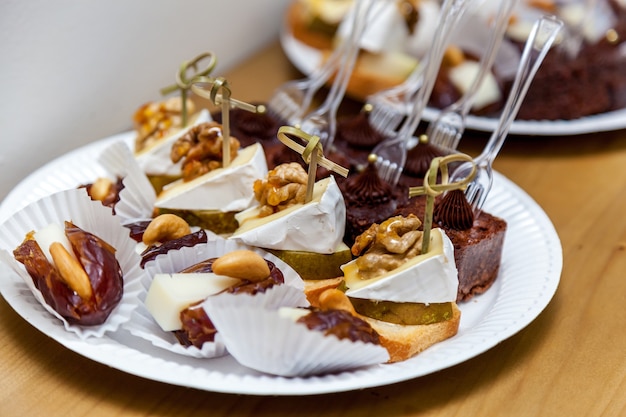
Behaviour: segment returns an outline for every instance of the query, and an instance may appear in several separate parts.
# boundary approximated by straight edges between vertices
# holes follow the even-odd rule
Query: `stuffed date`
[[[121,300],[123,293],[123,275],[119,264],[115,256],[116,249],[98,237],[66,221],[64,230],[59,227],[60,233],[48,233],[46,237],[38,238],[38,232],[29,232],[25,239],[13,252],[16,260],[23,264],[31,277],[35,286],[42,294],[46,303],[70,323],[88,326],[103,324]]]

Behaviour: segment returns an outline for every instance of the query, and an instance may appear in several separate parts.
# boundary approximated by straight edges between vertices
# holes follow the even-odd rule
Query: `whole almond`
[[[64,282],[84,300],[91,298],[93,290],[88,276],[81,264],[74,258],[60,242],[55,242],[50,245],[49,250],[54,263],[58,270]]]

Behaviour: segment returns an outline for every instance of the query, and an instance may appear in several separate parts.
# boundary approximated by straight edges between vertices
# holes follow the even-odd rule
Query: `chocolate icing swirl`
[[[473,226],[474,220],[474,214],[471,206],[466,198],[463,190],[459,189],[455,189],[447,192],[438,202],[435,206],[433,215],[436,223],[445,228],[457,230],[468,230]]]
[[[347,205],[352,206],[369,206],[374,208],[376,206],[389,203],[391,199],[392,190],[388,183],[381,180],[374,164],[370,162],[364,170],[359,174],[349,179],[346,184],[344,196],[346,200]]]
[[[259,113],[253,113],[245,111],[239,111],[236,115],[237,125],[238,129],[248,135],[262,139],[271,139],[275,137],[279,126],[279,122],[267,112]]]
[[[344,119],[339,122],[337,128],[337,138],[355,147],[368,149],[372,148],[385,138],[371,126],[369,122],[368,112],[363,111],[354,117]]]
[[[428,142],[425,136],[421,136],[419,143],[407,152],[407,160],[404,168],[404,172],[409,175],[415,177],[423,177],[429,169],[431,162],[435,157],[444,156],[445,153]]]
[[[268,111],[259,111],[254,113],[241,109],[236,109],[230,110],[229,121],[230,121],[231,135],[237,137],[240,141],[243,147],[248,146],[257,142],[275,141],[278,128],[284,123]],[[217,111],[211,114],[212,118],[218,123],[222,123],[222,116],[221,112]],[[260,108],[264,105],[260,103],[253,103]]]

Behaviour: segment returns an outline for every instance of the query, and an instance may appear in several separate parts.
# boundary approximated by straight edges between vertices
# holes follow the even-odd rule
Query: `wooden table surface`
[[[564,263],[559,288],[549,305],[532,323],[515,335],[475,358],[436,373],[393,385],[341,393],[296,397],[248,396],[206,392],[143,379],[90,360],[65,348],[31,326],[0,298],[0,416],[70,415],[75,416],[201,416],[412,416],[626,416],[626,130],[567,137],[510,137],[495,164],[496,169],[529,193],[551,218],[562,242]],[[263,100],[284,80],[299,76],[275,43],[228,74],[234,97],[246,100]],[[475,156],[487,140],[485,134],[472,134],[462,141],[461,150]]]

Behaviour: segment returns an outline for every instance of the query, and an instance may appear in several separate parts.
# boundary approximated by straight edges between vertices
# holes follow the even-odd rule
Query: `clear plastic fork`
[[[350,47],[349,40],[345,40],[337,45],[327,59],[306,78],[288,81],[276,88],[266,103],[268,111],[280,119],[291,125],[299,125],[302,119],[310,107],[314,96],[326,83],[337,70],[342,60],[346,55]]]
[[[426,133],[429,143],[447,152],[454,152],[465,129],[467,115],[471,109],[480,87],[491,69],[498,51],[511,14],[518,0],[501,0],[499,4],[488,42],[483,52],[476,75],[467,91],[454,103],[441,111],[435,120],[429,124]]]
[[[288,81],[276,88],[266,104],[269,111],[279,119],[284,120],[287,124],[294,125],[299,124],[303,116],[310,106],[314,96],[332,75],[336,69],[345,49],[345,42],[335,48],[329,58],[307,78]]]
[[[422,82],[420,87],[415,94],[412,111],[404,121],[397,134],[391,136],[379,144],[371,152],[376,155],[376,166],[380,177],[384,180],[393,185],[397,184],[406,161],[407,145],[420,122],[423,111],[431,94],[446,46],[453,28],[458,22],[472,0],[446,0],[443,5],[433,42],[427,54],[425,65],[421,74]]]
[[[465,193],[476,214],[481,210],[492,186],[493,178],[492,164],[507,137],[508,132],[517,114],[534,76],[563,25],[562,21],[552,16],[544,16],[536,22],[526,42],[519,66],[510,93],[503,109],[497,126],[481,154],[476,157],[472,163],[463,163],[453,171],[450,177],[450,182],[467,177],[474,163],[476,167],[476,176],[468,185]]]
[[[388,134],[393,134],[410,111],[410,102],[409,98],[421,87],[423,80],[424,63],[420,62],[418,66],[412,71],[405,81],[398,85],[378,92],[371,95],[366,99],[366,103],[371,109],[368,118],[370,126],[383,135]]]
[[[338,108],[343,98],[355,64],[360,48],[360,40],[366,27],[374,5],[378,0],[356,0],[352,17],[352,24],[349,38],[344,43],[343,56],[339,64],[338,70],[325,101],[319,107],[303,117],[300,124],[303,131],[319,137],[323,146],[327,148],[331,146],[335,136],[337,123],[336,119]]]

